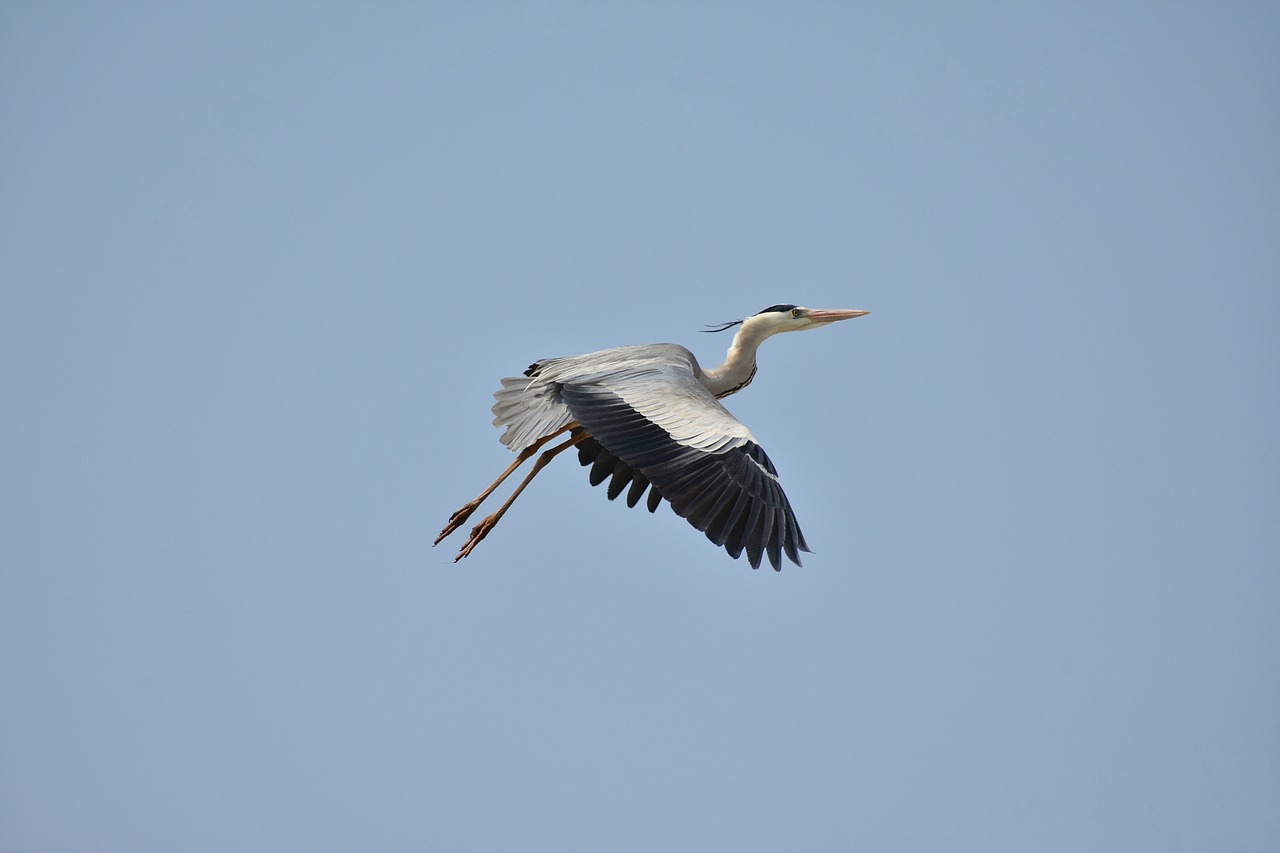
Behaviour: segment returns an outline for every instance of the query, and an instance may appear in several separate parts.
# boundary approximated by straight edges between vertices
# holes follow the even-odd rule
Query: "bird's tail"
[[[493,394],[496,401],[492,408],[494,425],[506,429],[499,440],[511,450],[518,452],[544,436],[562,429],[572,422],[573,418],[565,404],[561,401],[555,384],[525,377],[508,377],[501,380],[501,388]]]

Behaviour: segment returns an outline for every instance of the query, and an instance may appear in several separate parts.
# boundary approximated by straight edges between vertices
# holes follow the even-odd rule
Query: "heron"
[[[594,487],[609,479],[606,495],[613,501],[625,490],[627,507],[635,507],[648,490],[646,506],[652,514],[665,499],[675,512],[736,560],[745,551],[752,569],[758,569],[765,554],[775,571],[781,571],[783,554],[799,567],[799,551],[810,552],[778,477],[776,468],[749,430],[719,401],[747,387],[757,374],[756,353],[762,342],[775,334],[813,329],[868,314],[866,310],[818,309],[779,303],[743,319],[703,330],[717,332],[738,327],[722,365],[704,370],[690,350],[675,344],[624,346],[576,356],[542,359],[531,364],[521,377],[502,378],[492,410],[502,443],[518,456],[480,495],[453,513],[434,545],[456,531],[505,480],[542,449],[532,467],[500,507],[474,527],[453,562],[468,556],[495,526],[537,474],[560,453],[576,446],[580,464],[590,468],[589,481]],[[563,436],[560,442],[543,451],[547,444]]]

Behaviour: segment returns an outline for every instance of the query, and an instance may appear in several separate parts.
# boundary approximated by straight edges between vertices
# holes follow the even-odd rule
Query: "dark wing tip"
[[[634,508],[651,484],[644,475],[610,452],[592,436],[588,436],[577,444],[579,463],[584,467],[589,467],[589,481],[592,486],[598,486],[608,478],[609,482],[606,493],[609,500],[614,500],[626,489],[627,493],[626,504]],[[654,513],[662,498],[654,488],[649,495],[647,508]]]

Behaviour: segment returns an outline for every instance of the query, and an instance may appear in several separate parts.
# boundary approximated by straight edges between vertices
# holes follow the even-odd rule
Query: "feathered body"
[[[774,305],[755,315],[720,327],[717,331],[740,325],[722,365],[704,370],[689,349],[673,344],[626,346],[582,355],[538,360],[520,376],[504,378],[495,396],[494,424],[504,429],[500,440],[518,455],[516,461],[481,495],[455,512],[435,543],[459,527],[501,482],[547,442],[568,431],[569,438],[543,453],[501,509],[478,524],[455,560],[467,555],[483,539],[538,471],[563,450],[577,446],[580,463],[591,468],[590,481],[595,486],[609,478],[608,497],[613,500],[626,489],[628,506],[635,506],[646,492],[651,513],[665,498],[676,512],[736,559],[745,551],[754,569],[766,555],[774,569],[780,569],[783,554],[799,566],[799,551],[809,551],[772,463],[751,434],[718,400],[744,388],[756,375],[756,352],[762,341],[777,333],[807,329],[863,315],[865,311],[808,309],[792,305]]]

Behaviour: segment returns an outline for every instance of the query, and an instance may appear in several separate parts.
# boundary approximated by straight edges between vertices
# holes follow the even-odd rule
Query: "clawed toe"
[[[480,503],[473,501],[453,513],[445,527],[433,543],[433,547],[438,544],[449,535],[463,525],[466,521],[473,513]]]
[[[469,539],[460,550],[454,560],[455,563],[465,557],[469,555],[476,545],[485,538],[489,532],[495,525],[498,519],[498,515],[494,515],[485,518],[472,529]]]

